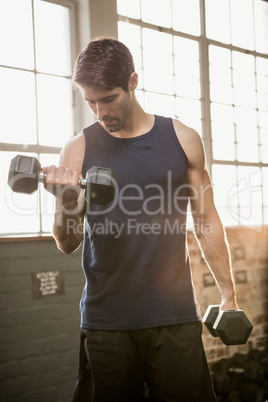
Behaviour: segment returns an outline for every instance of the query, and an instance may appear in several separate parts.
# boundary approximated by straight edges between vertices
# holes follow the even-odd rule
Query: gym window
[[[79,98],[72,93],[71,78],[73,61],[81,46],[75,45],[83,30],[84,43],[90,38],[88,26],[93,27],[92,36],[103,33],[107,34],[117,25],[118,37],[129,46],[134,56],[136,67],[140,78],[137,97],[147,111],[175,117],[195,129],[201,136],[205,146],[208,166],[214,185],[215,201],[224,225],[257,225],[268,224],[268,85],[268,2],[263,0],[116,0],[111,0],[109,12],[102,16],[101,3],[85,1],[79,12],[85,16],[84,24],[77,26],[75,15],[77,0],[0,0],[0,34],[2,38],[0,48],[0,106],[1,110],[0,129],[0,161],[1,165],[0,186],[1,236],[21,235],[25,236],[51,234],[55,199],[40,186],[37,192],[31,196],[12,193],[6,186],[10,160],[18,153],[37,157],[43,166],[52,163],[57,164],[60,150],[66,141],[85,125],[79,118],[85,114],[77,105]],[[89,3],[90,13],[86,11],[85,3]],[[116,28],[111,34],[115,36]]]
[[[117,0],[118,24],[119,38],[131,49],[139,76],[138,98],[146,111],[173,117],[192,127],[201,135],[206,149],[207,163],[214,186],[215,202],[224,225],[228,226],[241,225],[248,226],[268,224],[268,193],[267,189],[268,177],[268,1],[261,0]]]
[[[0,127],[0,162],[1,166],[0,189],[2,196],[0,201],[1,221],[1,235],[19,234],[23,235],[51,233],[54,205],[53,196],[46,192],[41,185],[33,195],[15,194],[7,186],[7,180],[10,161],[16,154],[23,154],[36,157],[40,160],[42,166],[58,163],[60,150],[64,144],[74,133],[73,91],[71,78],[72,74],[72,37],[73,33],[72,10],[73,5],[71,1],[13,0],[1,0],[0,5],[0,35],[1,39],[0,56],[0,108],[1,112]]]

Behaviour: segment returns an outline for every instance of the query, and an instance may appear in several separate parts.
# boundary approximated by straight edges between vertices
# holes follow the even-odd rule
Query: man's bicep
[[[82,166],[84,157],[85,147],[85,142],[83,133],[81,133],[69,140],[63,148],[62,148],[59,159],[59,165],[66,167],[64,168],[69,168],[73,170],[78,172],[80,177],[82,177]]]
[[[202,171],[194,170],[189,169],[188,179],[189,187],[189,192],[191,207],[192,214],[194,219],[200,217],[204,218],[210,213],[213,208],[215,208],[214,203],[212,186],[210,178],[208,173],[206,169]]]
[[[59,166],[63,166],[79,173],[79,178],[82,178],[82,167],[84,155],[84,146],[85,148],[83,132],[69,140],[62,149],[59,158]],[[81,190],[77,201],[78,205],[79,214],[82,220],[83,220],[85,213],[86,208],[86,204],[84,196],[84,190]]]
[[[206,165],[206,160],[204,148],[200,137],[195,139],[193,146],[190,152],[189,159],[188,181],[190,185],[190,199],[193,219],[197,218],[207,219],[215,210],[214,199],[212,186],[211,179],[207,170]]]
[[[179,140],[186,154],[189,163],[188,166],[188,174],[187,176],[189,188],[189,193],[193,218],[204,218],[209,216],[215,209],[213,198],[213,194],[211,182],[206,166],[206,157],[202,141],[200,135],[194,130],[175,120],[174,121],[174,127]]]

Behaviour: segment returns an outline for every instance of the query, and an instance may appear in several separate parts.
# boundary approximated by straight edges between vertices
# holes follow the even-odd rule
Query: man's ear
[[[137,88],[138,84],[138,74],[135,72],[133,72],[130,77],[128,85],[129,91],[132,92]]]

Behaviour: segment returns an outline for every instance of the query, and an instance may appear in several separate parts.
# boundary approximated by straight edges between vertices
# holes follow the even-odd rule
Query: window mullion
[[[33,44],[34,62],[34,66],[35,86],[35,102],[36,128],[36,144],[40,145],[39,144],[39,133],[38,114],[38,102],[37,83],[37,72],[36,53],[36,40],[35,21],[35,7],[34,0],[32,0],[32,17],[33,37]]]
[[[205,12],[205,0],[200,0],[200,18],[201,36],[199,52],[200,58],[200,75],[201,97],[202,124],[202,130],[204,143],[206,154],[208,171],[209,171],[211,175],[211,168],[213,160],[212,141],[211,121],[210,102],[210,93],[209,66],[209,62],[208,41],[206,37]]]

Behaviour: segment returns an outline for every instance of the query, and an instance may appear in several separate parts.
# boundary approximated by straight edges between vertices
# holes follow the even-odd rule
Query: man
[[[111,38],[97,38],[78,56],[73,79],[98,120],[70,141],[62,150],[59,167],[51,166],[47,169],[46,187],[56,196],[56,211],[53,232],[58,246],[64,253],[73,253],[83,240],[83,254],[82,261],[86,282],[81,301],[81,343],[79,377],[73,401],[105,401],[128,402],[141,400],[144,382],[146,381],[151,401],[211,402],[216,400],[201,340],[201,317],[192,282],[186,242],[186,225],[187,203],[190,198],[195,232],[205,258],[217,282],[222,299],[221,309],[237,309],[237,305],[228,248],[224,230],[214,205],[210,179],[206,168],[204,152],[199,134],[179,121],[149,114],[142,109],[135,96],[138,80],[131,54],[123,44]],[[112,168],[116,176],[116,199],[105,207],[86,203],[78,184],[79,176],[83,176],[94,165]]]

